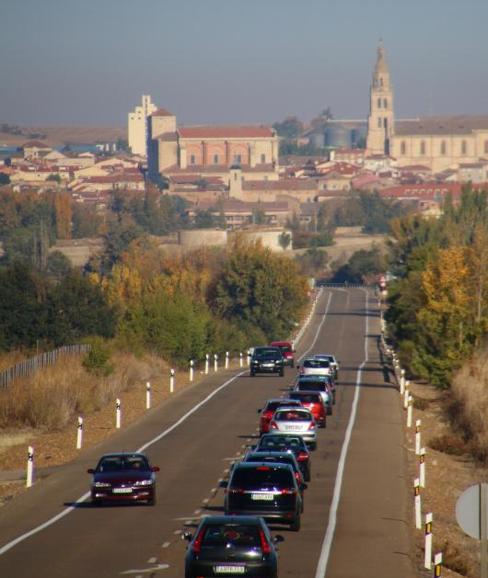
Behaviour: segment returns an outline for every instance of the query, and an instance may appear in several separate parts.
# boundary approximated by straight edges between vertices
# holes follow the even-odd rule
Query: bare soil
[[[90,144],[100,142],[109,142],[116,141],[118,138],[127,139],[127,129],[123,127],[72,126],[48,126],[46,127],[21,127],[23,134],[19,135],[12,134],[0,131],[0,146],[4,145],[11,146],[19,146],[30,140],[37,140],[49,146],[54,146],[63,145],[68,143],[75,144]],[[45,138],[31,138],[28,134],[36,134],[46,135]]]
[[[421,447],[426,447],[426,486],[421,492],[423,521],[426,513],[433,512],[433,534],[434,546],[433,553],[443,552],[444,561],[442,576],[449,577],[467,576],[474,578],[479,576],[479,543],[465,534],[457,524],[455,514],[456,501],[463,491],[472,485],[488,479],[488,469],[479,466],[468,454],[462,454],[462,443],[456,446],[456,437],[460,436],[451,427],[446,417],[445,409],[446,397],[450,392],[441,392],[432,386],[420,383],[410,383],[410,390],[417,406],[413,413],[413,428],[405,428],[409,468],[409,475],[412,485],[412,534],[416,555],[416,564],[420,575],[432,576],[432,571],[424,570],[424,530],[415,530],[413,508],[413,480],[419,476],[419,458],[415,454],[415,421],[421,419]],[[445,452],[453,448],[461,455],[451,455]],[[434,445],[443,451],[433,450],[430,444]]]

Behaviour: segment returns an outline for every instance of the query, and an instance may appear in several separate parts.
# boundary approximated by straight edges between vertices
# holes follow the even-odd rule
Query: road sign
[[[488,553],[487,549],[488,511],[488,484],[481,483],[470,487],[461,494],[456,503],[456,518],[463,531],[474,538],[480,540],[481,556],[481,578],[488,578]]]

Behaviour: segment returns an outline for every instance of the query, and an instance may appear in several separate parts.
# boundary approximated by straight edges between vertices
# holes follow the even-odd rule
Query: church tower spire
[[[381,40],[377,50],[377,58],[373,73],[372,82],[370,89],[370,110],[368,118],[368,127],[366,149],[371,154],[390,154],[390,140],[394,133],[393,91],[391,83],[389,70],[385,56],[385,51]]]

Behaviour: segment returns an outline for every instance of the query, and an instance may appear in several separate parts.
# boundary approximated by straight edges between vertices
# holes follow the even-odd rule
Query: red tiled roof
[[[159,108],[150,115],[152,116],[174,116],[172,113],[167,110],[163,108]]]
[[[270,138],[274,136],[274,132],[272,128],[265,126],[243,126],[224,125],[220,126],[204,126],[182,127],[177,130],[181,138],[197,138],[201,139],[210,138]]]
[[[282,191],[286,190],[290,191],[299,190],[313,191],[318,190],[317,182],[310,179],[283,179],[285,180],[271,181],[243,181],[242,186],[243,190],[251,191],[254,190],[263,190]]]
[[[460,195],[462,187],[462,183],[422,183],[398,185],[382,189],[378,193],[383,197],[408,198],[426,198],[433,199],[437,195],[445,196],[446,194],[450,193],[455,197]]]

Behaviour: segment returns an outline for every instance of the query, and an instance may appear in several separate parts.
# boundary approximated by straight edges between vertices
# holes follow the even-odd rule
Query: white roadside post
[[[218,354],[215,353],[214,356],[214,372],[217,372],[218,370]]]
[[[408,399],[407,418],[407,428],[411,428],[412,426],[413,412],[413,398],[410,394]]]
[[[400,382],[400,390],[401,392],[404,391],[405,385],[405,370],[403,369],[401,369],[400,375],[401,373]]]
[[[422,420],[418,419],[415,424],[415,453],[416,455],[420,455],[421,445],[421,432],[420,434],[421,426],[421,421]]]
[[[149,381],[146,384],[146,410],[149,410],[151,407],[151,385]]]
[[[205,374],[207,375],[209,372],[209,357],[210,357],[208,353],[205,356]]]
[[[226,351],[225,356],[225,369],[228,369],[229,367],[229,351]]]
[[[414,488],[415,510],[415,523],[416,529],[422,529],[421,512],[421,503],[420,486],[420,482],[417,477],[414,481]]]
[[[174,391],[175,379],[175,371],[172,367],[170,370],[170,393],[173,393]]]
[[[403,404],[405,411],[408,407],[408,399],[410,395],[409,389],[406,386],[405,388],[404,395]]]
[[[82,446],[83,428],[83,419],[80,415],[80,417],[78,417],[77,436],[76,447],[77,450],[80,450]]]
[[[426,481],[426,474],[425,470],[426,466],[425,461],[426,450],[425,448],[421,448],[419,458],[419,476],[420,486],[425,489]]]
[[[116,429],[120,429],[121,427],[121,402],[119,398],[117,398],[116,401]]]
[[[193,382],[194,378],[194,361],[192,358],[189,363],[190,363],[189,376],[189,381],[192,382]]]
[[[243,366],[243,354],[241,351],[239,354],[239,365],[241,369]]]
[[[442,565],[443,557],[442,552],[435,554],[434,561],[434,577],[436,578],[440,578],[442,575]]]
[[[34,465],[34,448],[31,446],[29,446],[28,449],[27,463],[26,482],[26,487],[31,487],[33,483]]]
[[[429,570],[431,569],[432,565],[432,538],[433,540],[432,531],[433,513],[427,513],[425,519],[425,544],[424,553],[425,551],[424,560],[424,567]]]

